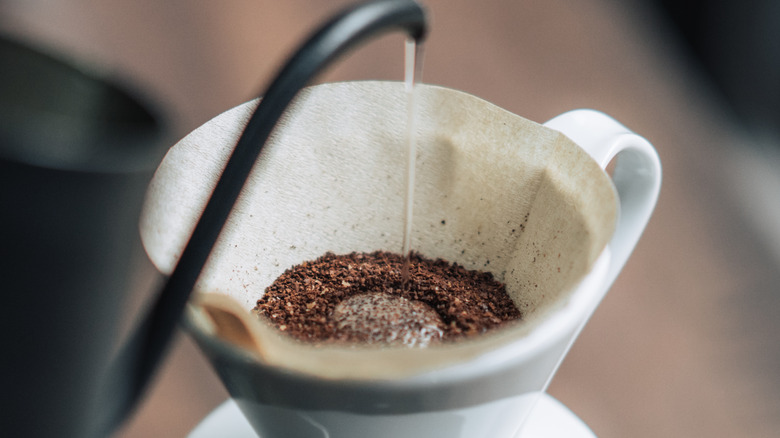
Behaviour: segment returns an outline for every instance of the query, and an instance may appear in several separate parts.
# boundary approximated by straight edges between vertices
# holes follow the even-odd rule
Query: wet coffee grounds
[[[433,260],[412,253],[407,288],[402,288],[403,257],[393,253],[379,251],[371,253],[354,253],[342,255],[328,253],[315,260],[302,263],[287,270],[268,289],[252,311],[268,320],[279,329],[300,340],[322,343],[337,342],[359,342],[424,346],[437,341],[450,341],[477,336],[509,322],[521,319],[521,315],[506,292],[505,286],[489,273],[466,269],[462,266],[439,259]]]

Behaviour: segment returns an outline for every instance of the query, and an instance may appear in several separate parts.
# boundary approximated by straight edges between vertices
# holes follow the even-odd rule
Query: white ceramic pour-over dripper
[[[624,264],[652,211],[660,182],[660,168],[654,150],[642,139],[601,113],[585,110],[568,113],[551,121],[550,125],[571,137],[597,161],[551,129],[543,129],[476,98],[453,90],[423,86],[423,140],[427,128],[430,150],[422,149],[421,166],[448,164],[463,178],[479,177],[480,186],[495,188],[505,202],[521,202],[511,181],[517,160],[526,161],[539,154],[563,154],[571,158],[566,167],[578,184],[559,183],[575,192],[604,189],[601,178],[613,189],[598,165],[622,150],[615,172],[621,212],[614,235],[608,234],[579,279],[569,285],[526,333],[514,332],[453,351],[424,353],[431,361],[417,361],[411,356],[389,357],[382,374],[371,378],[357,365],[328,370],[328,360],[294,364],[292,369],[262,362],[241,349],[217,339],[191,315],[187,325],[251,423],[265,437],[280,436],[342,436],[371,436],[487,437],[512,436],[549,381],[572,342]],[[348,167],[355,177],[368,172],[368,180],[359,179],[361,187],[374,183],[363,196],[384,191],[392,178],[388,161],[395,156],[392,150],[377,151],[375,133],[386,130],[388,138],[395,137],[403,116],[391,108],[403,104],[402,84],[370,82],[321,85],[308,90],[292,113],[256,170],[255,183],[238,205],[226,234],[199,287],[233,295],[250,308],[265,284],[292,264],[320,255],[325,250],[372,250],[401,241],[383,215],[389,206],[354,205],[326,190],[348,178],[334,166],[357,158],[343,146],[345,139],[356,140],[367,160]],[[155,264],[164,272],[169,269],[191,222],[214,175],[253,105],[248,103],[215,118],[171,149],[151,186],[142,228],[145,246]],[[449,236],[439,224],[445,211],[448,225],[467,234],[481,213],[495,234],[507,219],[523,222],[521,213],[497,221],[489,208],[505,209],[505,203],[486,203],[465,213],[457,213],[468,197],[461,191],[441,191],[452,182],[444,171],[428,180],[420,178],[423,203],[448,195],[447,203],[419,209],[415,227],[423,231],[414,246],[474,267],[487,265],[483,256],[499,254],[501,247],[478,255],[482,243],[503,244],[508,251],[524,241],[496,239],[474,232],[464,246],[441,245],[437,239]],[[467,175],[473,160],[487,160],[498,175]],[[545,203],[530,220],[539,231],[549,219],[543,212],[555,207]],[[328,188],[302,184],[299,175],[313,175],[320,171]],[[344,123],[371,116],[368,128],[353,133]],[[506,280],[522,284],[502,270],[498,258],[489,265]],[[596,209],[591,215],[598,217],[601,206],[571,200],[578,209]],[[522,143],[496,145],[520,138],[524,128],[536,132]],[[301,350],[300,358],[320,360],[319,353]],[[404,374],[387,364],[406,365]],[[486,148],[473,145],[489,136]],[[457,258],[467,248],[477,254]],[[334,162],[323,164],[328,156],[336,155]],[[566,225],[573,218],[563,217],[559,224]],[[551,236],[547,240],[553,249],[557,241]],[[464,131],[474,134],[465,143]],[[333,209],[341,211],[338,216],[328,216]]]

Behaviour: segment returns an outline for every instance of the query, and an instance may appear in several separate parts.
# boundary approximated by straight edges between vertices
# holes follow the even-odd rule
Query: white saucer
[[[539,400],[522,431],[517,438],[596,438],[592,431],[573,413],[566,407],[551,396],[544,394]],[[187,438],[260,438],[251,427],[233,400],[227,400],[213,411],[189,434]]]

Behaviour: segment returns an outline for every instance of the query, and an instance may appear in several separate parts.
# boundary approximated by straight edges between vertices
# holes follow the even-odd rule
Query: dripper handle
[[[99,401],[105,415],[97,431],[98,436],[109,435],[126,418],[141,396],[146,385],[164,355],[191,293],[231,211],[265,143],[283,113],[301,89],[348,50],[369,39],[392,30],[402,30],[418,42],[426,36],[428,25],[424,9],[415,0],[373,0],[349,7],[329,20],[305,41],[287,62],[271,83],[240,137],[196,225],[194,230],[177,263],[150,311],[145,315],[118,354],[109,370]]]
[[[619,215],[615,231],[609,245],[611,253],[610,266],[605,278],[607,288],[612,284],[627,261],[645,228],[656,204],[660,189],[662,172],[659,158],[654,148],[647,140],[633,132],[612,118],[601,112],[587,109],[579,109],[562,114],[545,123],[546,127],[560,131],[580,146],[605,170],[612,160],[616,159],[612,179],[618,193],[619,201]]]

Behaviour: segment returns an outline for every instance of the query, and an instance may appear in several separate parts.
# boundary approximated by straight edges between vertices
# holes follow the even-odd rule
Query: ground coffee
[[[300,264],[284,272],[265,292],[253,311],[283,331],[300,340],[319,342],[356,341],[360,342],[424,346],[437,340],[450,341],[478,335],[510,321],[519,320],[522,316],[507,294],[504,285],[493,278],[491,273],[470,270],[443,260],[431,260],[412,253],[408,285],[402,288],[402,268],[404,260],[400,255],[380,251],[371,253],[354,253],[343,255],[328,253],[318,259]]]

